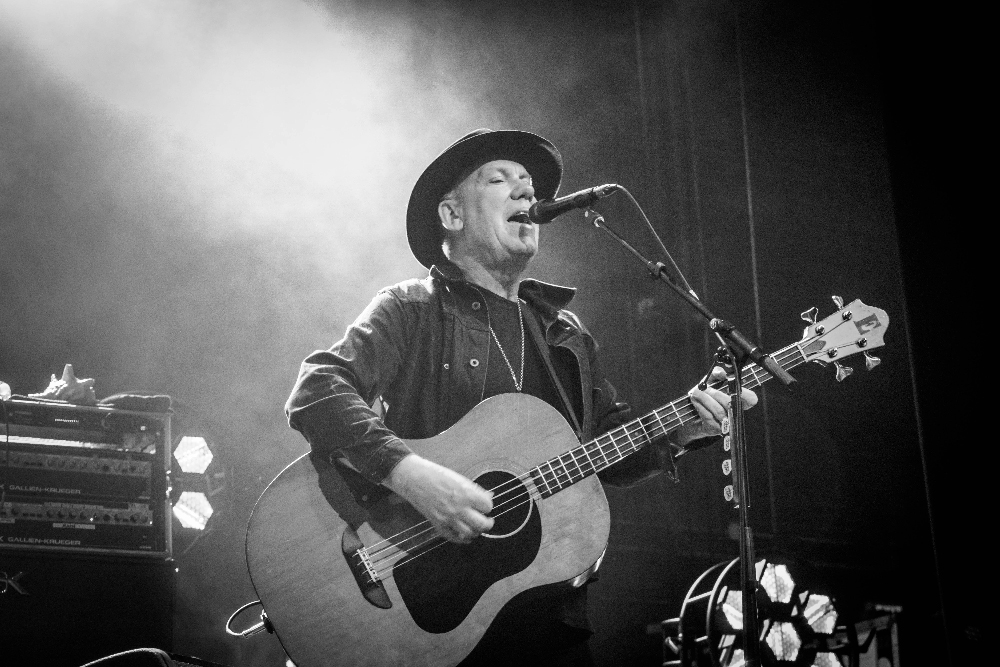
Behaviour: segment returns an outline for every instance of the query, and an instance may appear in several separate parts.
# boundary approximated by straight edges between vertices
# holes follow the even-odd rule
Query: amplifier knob
[[[55,514],[54,513],[52,509],[46,511],[46,516],[49,518],[53,518]]]
[[[65,517],[65,513],[61,510],[59,510],[58,512],[57,510],[56,516],[61,519]]]
[[[69,517],[70,519],[74,519],[77,518],[77,513],[74,511],[70,511],[69,513]]]
[[[112,518],[110,514],[104,514],[103,519],[104,521],[109,522],[113,519]]]

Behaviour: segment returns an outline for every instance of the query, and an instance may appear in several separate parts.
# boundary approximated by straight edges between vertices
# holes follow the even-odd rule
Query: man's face
[[[538,251],[538,226],[527,221],[523,215],[518,219],[513,216],[525,213],[536,200],[530,176],[524,166],[509,160],[494,160],[483,165],[474,171],[456,187],[455,194],[463,225],[462,252],[472,257],[485,267],[506,266],[513,262],[526,264]]]

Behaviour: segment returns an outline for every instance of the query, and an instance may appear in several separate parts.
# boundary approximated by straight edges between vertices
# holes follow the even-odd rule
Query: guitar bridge
[[[356,551],[355,556],[360,562],[366,572],[371,583],[377,583],[381,581],[372,566],[371,560],[366,549],[362,547]]]
[[[354,529],[349,527],[344,532],[342,538],[342,553],[357,584],[362,594],[369,603],[381,609],[388,609],[393,606],[384,587],[374,568],[369,555],[362,542]]]

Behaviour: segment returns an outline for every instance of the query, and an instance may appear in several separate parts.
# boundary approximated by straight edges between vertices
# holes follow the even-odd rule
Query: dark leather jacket
[[[285,410],[291,426],[306,435],[315,456],[343,457],[370,482],[379,483],[410,450],[400,438],[428,438],[450,427],[482,400],[488,365],[501,361],[490,359],[489,315],[480,293],[466,282],[457,267],[447,264],[433,267],[426,279],[405,281],[380,291],[343,337],[328,350],[314,352],[305,359]],[[597,365],[595,341],[575,315],[565,309],[576,290],[526,279],[520,286],[520,295],[540,321],[546,340],[564,362],[557,365],[561,381],[575,399],[585,441],[627,421],[629,407],[617,400],[617,393]],[[624,485],[655,475],[670,463],[667,448],[649,447],[600,473],[603,481]],[[372,408],[381,398],[385,416]]]

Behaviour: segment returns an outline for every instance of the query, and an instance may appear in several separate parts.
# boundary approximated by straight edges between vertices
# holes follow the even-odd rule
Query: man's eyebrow
[[[496,174],[500,174],[504,176],[514,176],[517,178],[531,180],[531,174],[525,169],[517,169],[504,165],[496,165],[482,170],[481,175],[484,178],[489,178]]]
[[[525,167],[521,167],[517,169],[507,167],[500,168],[505,172],[513,175],[519,178],[531,178],[530,174]]]

